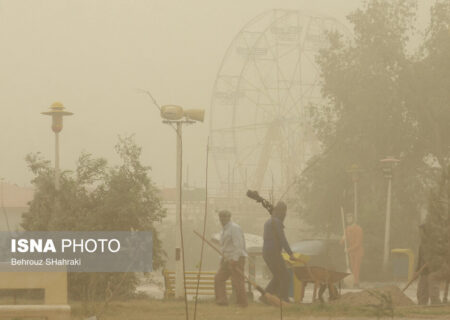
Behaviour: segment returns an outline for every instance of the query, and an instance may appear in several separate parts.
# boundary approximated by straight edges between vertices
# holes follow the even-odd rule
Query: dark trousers
[[[248,305],[248,300],[247,295],[245,289],[244,268],[245,264],[245,257],[240,257],[237,263],[234,264],[234,266],[229,262],[222,260],[220,267],[215,276],[215,291],[216,303],[224,305],[228,303],[226,292],[226,281],[231,277],[232,285],[235,291],[238,306],[239,305],[245,307]]]
[[[423,305],[427,305],[429,301],[433,304],[441,304],[440,293],[440,285],[442,278],[442,273],[439,271],[436,272],[433,272],[420,275],[417,287],[417,292],[418,304]]]
[[[417,287],[417,294],[418,304],[421,305],[427,305],[429,301],[430,295],[429,290],[430,292],[428,274],[421,274],[419,278],[419,279]]]
[[[435,271],[430,273],[428,277],[429,285],[429,291],[430,303],[433,304],[441,304],[440,293],[440,288],[441,282],[445,280],[445,274],[442,268],[441,270]]]
[[[277,295],[280,299],[285,301],[289,301],[288,297],[289,289],[289,275],[284,261],[282,257],[281,252],[269,252],[263,251],[263,258],[267,265],[273,276],[271,280],[264,291],[268,292],[268,293]]]

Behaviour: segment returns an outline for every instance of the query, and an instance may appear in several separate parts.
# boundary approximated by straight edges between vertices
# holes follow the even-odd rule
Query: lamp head
[[[175,105],[165,105],[161,107],[161,117],[168,120],[179,120],[184,116],[182,107]]]
[[[63,104],[59,102],[54,102],[50,107],[50,111],[44,112],[42,112],[42,114],[52,116],[52,128],[53,132],[58,133],[62,130],[63,126],[63,116],[69,116],[74,114],[71,112],[65,111],[64,108]]]
[[[204,115],[205,111],[202,109],[189,109],[184,111],[184,116],[188,119],[203,122],[204,120]]]
[[[161,117],[167,120],[177,121],[186,118],[186,120],[190,120],[203,122],[204,120],[204,115],[205,111],[201,109],[193,109],[183,110],[182,106],[172,105],[165,105],[161,107]]]

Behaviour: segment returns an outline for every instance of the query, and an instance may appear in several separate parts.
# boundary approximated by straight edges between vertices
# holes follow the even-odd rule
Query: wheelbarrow
[[[330,300],[334,300],[340,297],[335,284],[343,279],[350,274],[349,273],[336,271],[317,266],[310,266],[306,264],[302,266],[293,266],[292,269],[297,279],[303,283],[301,296],[300,300],[301,302],[304,296],[304,291],[307,283],[314,283],[313,302],[317,300],[323,301],[323,295],[324,291],[328,288],[330,296]]]

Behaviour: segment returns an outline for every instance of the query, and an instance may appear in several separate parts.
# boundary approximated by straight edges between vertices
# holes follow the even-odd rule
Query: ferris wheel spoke
[[[300,103],[301,100],[306,97],[308,97],[310,98],[306,100],[311,100],[311,94],[314,89],[318,84],[320,80],[320,76],[316,76],[312,83],[308,89],[310,91],[301,92],[299,98],[298,98],[287,112],[286,114],[290,114],[290,113],[294,107],[295,108],[298,103]]]
[[[308,60],[315,70],[317,74],[321,74],[320,73],[319,67],[316,64],[311,58],[310,56],[309,58],[309,55],[305,53],[305,55],[304,55],[307,60]]]
[[[283,106],[286,106],[287,104],[287,103],[289,96],[294,103],[294,108],[297,104],[294,102],[297,100],[293,95],[291,90],[295,82],[295,77],[297,73],[298,68],[300,64],[301,59],[298,59],[292,76],[289,82],[289,86],[287,88],[287,94],[285,99],[283,102]],[[285,112],[283,115],[289,114],[289,112]],[[286,82],[288,81],[287,79]]]
[[[256,61],[256,56],[252,55],[250,60],[252,61],[257,72],[260,81],[265,90],[261,90],[261,88],[254,84],[243,76],[243,74],[242,73],[241,78],[245,80],[246,82],[250,84],[261,93],[270,101],[274,104],[275,104],[273,97],[270,95],[270,91],[266,85],[266,84],[260,70]],[[247,50],[251,50],[251,47],[248,42],[246,38],[245,40],[246,46],[247,46]],[[252,45],[255,46],[258,42],[254,44]]]
[[[282,108],[281,107],[280,88],[280,77],[284,79],[282,80],[285,81],[285,78],[281,70],[279,63],[278,44],[277,44],[273,46],[268,46],[270,52],[273,58],[274,64],[276,66],[277,72],[276,70],[277,78],[276,80],[277,84],[277,91],[278,105],[278,109]],[[264,36],[267,43],[268,42],[269,42],[266,35]],[[274,50],[275,48],[276,52],[275,54]]]
[[[271,160],[272,150],[277,144],[276,142],[282,140],[282,136],[280,134],[281,125],[272,123],[268,128],[264,136],[264,141],[256,146],[262,148],[259,152],[257,160],[255,164],[256,168],[253,176],[255,180],[252,184],[252,187],[258,190],[261,188],[263,181]],[[251,154],[250,154],[245,158],[249,158]],[[243,161],[247,161],[247,159],[243,159]],[[252,154],[255,153],[253,149]]]
[[[284,132],[286,137],[290,137],[293,134],[299,135],[301,134],[303,129],[304,129],[305,123],[303,120],[304,119],[299,119],[296,121],[292,121],[292,124],[289,126],[285,126],[283,129]],[[303,137],[300,137],[300,141],[303,141]]]
[[[270,89],[267,86],[265,81],[263,77],[260,69],[256,61],[255,57],[254,56],[252,60],[254,64],[254,65],[262,85],[264,87],[266,94],[265,94],[269,99],[273,105],[277,105],[277,101],[272,97],[270,93]]]
[[[256,106],[261,109],[270,116],[273,116],[273,112],[263,107],[263,104],[253,99],[248,95],[244,96],[249,100]],[[252,83],[247,79],[244,77],[241,78],[248,84],[253,87],[253,89],[259,93],[266,95],[266,97],[268,97],[263,90],[262,90]]]
[[[284,185],[289,185],[289,168],[288,170],[289,162],[289,154],[287,157],[285,150],[289,150],[287,148],[283,146],[285,144],[284,140],[282,143],[276,146],[277,149],[280,155],[281,161],[283,163],[287,164],[284,168],[280,168],[281,178]],[[284,182],[283,180],[284,178]]]
[[[302,102],[303,96],[301,93],[297,99],[292,101],[292,106],[288,109],[286,111],[283,116],[285,117],[290,115],[291,113],[291,112],[295,111],[298,117],[304,117],[303,111],[304,107]]]
[[[255,173],[255,183],[253,187],[257,190],[261,189],[264,179],[266,173],[270,162],[270,155],[272,154],[272,150],[274,146],[273,139],[277,135],[279,128],[275,128],[272,126],[267,132],[264,143],[258,161]]]
[[[286,90],[286,94],[283,102],[282,100],[281,102],[280,93],[279,79],[277,79],[278,85],[278,90],[279,108],[285,107],[289,96],[294,103],[296,100],[291,91],[294,83],[295,83],[295,77],[301,61],[301,58],[297,59],[296,65],[293,69],[293,73],[291,78],[289,79],[285,76],[283,71],[280,65],[280,60],[283,55],[279,55],[278,46],[276,46],[277,50],[276,54],[272,49],[270,51],[274,59],[277,70],[277,77],[281,77],[283,82],[289,85],[282,89]],[[295,46],[294,49],[289,50],[285,55],[293,51],[299,49]]]
[[[237,158],[236,161],[239,164],[237,165],[241,165],[247,161],[254,153],[257,150],[263,146],[263,143],[257,143],[251,147],[250,152],[246,153],[245,156],[241,157],[242,158]]]
[[[293,48],[289,48],[289,49],[284,51],[283,53],[278,56],[280,59],[284,58],[288,55],[293,51],[300,51],[301,53],[301,49],[300,45],[296,44],[298,45],[291,47]]]
[[[282,115],[285,117],[290,115],[291,113],[291,112],[295,111],[298,117],[299,115],[299,117],[303,116],[302,111],[303,107],[302,100],[304,97],[303,93],[301,93],[300,92],[299,97],[296,98],[298,99],[292,98],[292,105],[288,108],[290,109],[286,109],[284,114]]]
[[[301,69],[300,71],[301,65],[301,58],[299,55],[299,59],[298,57],[294,70],[294,71],[290,80],[290,84],[288,90],[289,93],[291,98],[294,103],[294,107],[296,105],[295,101],[297,100],[292,96],[292,92],[291,91],[293,86],[295,82],[295,77],[298,71],[300,78],[301,76]],[[287,96],[285,102],[284,100],[284,105],[286,105],[288,97]],[[301,86],[301,81],[299,83]],[[300,94],[301,96],[301,91]]]
[[[256,124],[252,124],[237,126],[229,127],[225,128],[213,129],[212,132],[216,132],[220,133],[225,132],[231,132],[237,130],[251,130],[269,127],[270,123],[254,123]]]

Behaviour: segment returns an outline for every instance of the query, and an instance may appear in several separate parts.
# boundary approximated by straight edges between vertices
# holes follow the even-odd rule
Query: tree
[[[312,106],[315,128],[324,152],[313,159],[314,166],[299,178],[298,189],[299,198],[297,203],[303,218],[318,232],[342,234],[339,211],[342,205],[346,211],[353,211],[352,201],[353,197],[351,176],[345,171],[354,164],[363,169],[359,184],[358,222],[365,231],[366,255],[373,266],[380,267],[383,246],[387,184],[380,167],[379,160],[389,155],[400,157],[402,161],[394,172],[392,231],[392,242],[397,246],[409,246],[416,233],[404,231],[415,230],[418,223],[420,206],[426,200],[420,197],[424,189],[422,174],[428,170],[423,162],[423,151],[418,150],[417,141],[420,137],[416,117],[405,97],[404,75],[414,62],[408,54],[407,46],[415,12],[409,1],[371,0],[348,17],[353,26],[354,38],[351,42],[336,33],[329,34],[330,46],[320,53],[317,59],[321,71],[322,93],[326,103]]]
[[[89,154],[84,153],[79,157],[75,172],[63,172],[61,176],[60,190],[55,190],[54,181],[54,171],[49,161],[43,159],[40,154],[31,154],[26,157],[28,166],[34,175],[32,182],[35,190],[34,197],[29,206],[29,211],[24,214],[22,225],[25,230],[40,231],[153,231],[153,267],[157,269],[163,266],[165,254],[162,250],[157,228],[155,224],[161,221],[165,215],[165,211],[162,207],[158,196],[158,191],[149,176],[150,167],[145,166],[140,162],[141,150],[135,143],[133,137],[119,138],[115,149],[121,160],[121,164],[117,166],[108,166],[107,161],[101,158],[95,158]],[[71,273],[69,277],[69,292],[73,298],[80,298],[86,302],[94,299],[102,299],[109,298],[107,294],[125,295],[133,293],[137,283],[134,274],[104,273]]]
[[[417,124],[420,131],[421,140],[420,147],[423,153],[432,155],[441,168],[444,168],[449,160],[450,144],[450,91],[450,0],[437,0],[431,10],[431,20],[426,32],[426,38],[415,62],[405,75],[407,90],[410,94],[406,95],[407,101],[417,115],[418,119]]]
[[[428,231],[424,240],[425,252],[425,260],[429,265],[432,272],[437,271],[446,279],[450,281],[450,153],[450,58],[450,0],[437,0],[431,10],[431,21],[427,31],[427,37],[422,49],[422,58],[417,64],[415,70],[416,80],[413,87],[420,93],[421,100],[416,101],[415,107],[424,117],[421,129],[428,142],[423,147],[432,155],[441,169],[441,177],[432,190],[429,199],[428,212],[425,225]]]

